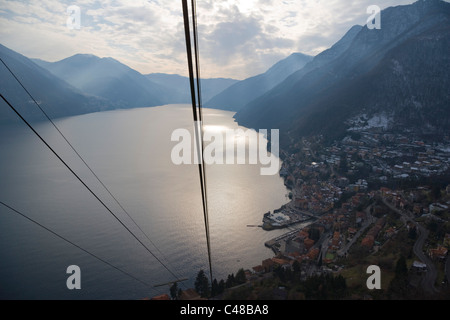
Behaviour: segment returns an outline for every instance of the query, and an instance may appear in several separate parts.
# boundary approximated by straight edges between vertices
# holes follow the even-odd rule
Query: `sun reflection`
[[[204,128],[205,131],[212,132],[223,132],[227,130],[228,128],[226,126],[218,125],[205,125]]]

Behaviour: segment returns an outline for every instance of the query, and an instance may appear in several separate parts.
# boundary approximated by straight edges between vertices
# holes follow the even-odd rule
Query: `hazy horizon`
[[[4,45],[26,56],[51,62],[58,61],[78,53],[91,54],[101,57],[112,57],[143,74],[160,73],[187,75],[181,5],[180,1],[141,1],[131,4],[123,0],[111,1],[86,0],[77,2],[48,0],[37,2],[27,1],[23,2],[11,1],[0,3],[0,40]],[[335,0],[326,2],[309,0],[297,1],[253,0],[226,0],[220,1],[198,1],[197,8],[202,74],[205,78],[230,78],[241,80],[265,72],[268,67],[295,52],[315,55],[335,44],[354,24],[364,25],[368,17],[366,10],[372,1],[354,1],[350,3]],[[70,30],[66,24],[68,18],[67,7],[77,3],[81,12],[80,30]],[[382,9],[394,5],[404,5],[416,2],[411,0],[390,1],[384,0],[376,4]]]

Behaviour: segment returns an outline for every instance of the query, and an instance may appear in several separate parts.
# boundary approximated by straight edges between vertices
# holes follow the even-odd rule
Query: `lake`
[[[153,287],[174,280],[173,276],[126,231],[102,205],[89,193],[30,130],[18,120],[15,124],[1,126],[0,132],[0,200],[120,269],[151,285],[148,287],[60,239],[0,205],[0,299],[140,299],[168,292],[169,286]],[[174,165],[171,160],[171,151],[177,143],[170,140],[172,132],[179,128],[193,129],[192,110],[186,105],[168,105],[159,107],[112,111],[59,119],[55,123],[152,242],[146,238],[70,149],[50,123],[37,123],[35,128],[106,204],[178,278],[188,278],[180,288],[192,287],[199,269],[209,270],[198,170],[197,165]],[[225,279],[228,274],[237,272],[239,268],[249,269],[274,254],[264,246],[264,242],[286,231],[279,230],[269,232],[248,225],[261,225],[264,212],[276,209],[287,202],[287,191],[279,175],[265,176],[260,174],[260,165],[243,164],[239,165],[210,165],[206,166],[213,273],[218,280]],[[209,109],[204,109],[204,123],[207,129],[238,128],[231,112]],[[66,268],[75,264],[81,268],[81,290],[68,290]]]

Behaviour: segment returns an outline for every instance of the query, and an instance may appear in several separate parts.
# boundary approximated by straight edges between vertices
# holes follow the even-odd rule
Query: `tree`
[[[430,231],[435,233],[436,232],[437,232],[439,226],[437,222],[435,220],[431,220],[427,225],[427,227]]]
[[[239,269],[235,277],[235,280],[237,284],[242,284],[246,282],[246,277],[244,269],[240,268],[242,269]]]
[[[219,294],[219,285],[217,281],[217,279],[214,279],[212,283],[211,290],[211,296],[213,297]]]
[[[226,282],[226,288],[230,288],[234,286],[235,282],[235,279],[234,274],[229,274],[231,275],[228,275]]]
[[[341,275],[338,276],[333,278],[333,290],[332,290],[335,299],[343,298],[346,296],[347,292],[347,286],[345,278]]]
[[[441,195],[441,189],[440,185],[434,185],[432,186],[431,195],[432,197],[435,201],[440,199]]]
[[[397,262],[395,270],[395,273],[396,277],[407,277],[408,270],[407,267],[406,260],[404,256],[401,256]]]
[[[225,282],[222,278],[219,282],[219,293],[223,293],[225,289],[226,285],[225,287]]]
[[[174,282],[172,286],[170,288],[170,293],[172,300],[177,300],[179,299],[178,292],[178,287],[177,282]]]
[[[359,141],[362,137],[362,135],[360,133],[356,132],[351,132],[350,135],[351,139],[355,141]]]
[[[295,260],[292,266],[294,274],[294,280],[300,280],[301,276],[301,266],[297,259]]]
[[[329,299],[333,300],[340,299],[344,298],[347,294],[347,287],[345,278],[341,275],[335,277],[329,274],[317,276],[317,275],[310,277],[305,281],[303,282],[305,293],[306,299],[323,300]]]
[[[309,231],[309,238],[315,241],[316,243],[320,238],[320,233],[319,229],[315,228],[311,228]]]
[[[286,280],[286,276],[285,269],[279,265],[277,265],[274,270],[274,274],[283,282],[287,281]]]
[[[408,271],[405,257],[401,256],[396,264],[395,271],[395,276],[390,283],[389,287],[388,292],[391,298],[396,299],[407,298],[408,290]]]
[[[341,173],[346,173],[348,170],[348,165],[347,158],[346,154],[342,154],[341,157],[340,166],[339,164],[339,169]]]
[[[408,237],[413,240],[415,240],[417,237],[417,231],[415,226],[413,227],[411,227],[408,233]]]
[[[195,290],[199,293],[201,297],[205,298],[208,297],[209,293],[210,293],[209,286],[209,281],[203,270],[200,270],[195,281]]]

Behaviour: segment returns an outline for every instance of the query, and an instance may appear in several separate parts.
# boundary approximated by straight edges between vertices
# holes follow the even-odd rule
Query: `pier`
[[[273,213],[269,212],[264,214],[262,229],[266,230],[281,229],[286,228],[299,223],[306,222],[310,220],[313,220],[317,218],[314,214],[307,212],[301,212],[301,211],[289,208],[283,208],[276,210],[275,209]]]
[[[277,254],[279,250],[277,247],[277,243],[278,244],[282,241],[294,236],[303,229],[303,227],[288,232],[270,240],[266,242],[265,241],[265,246],[273,250],[275,254]]]

